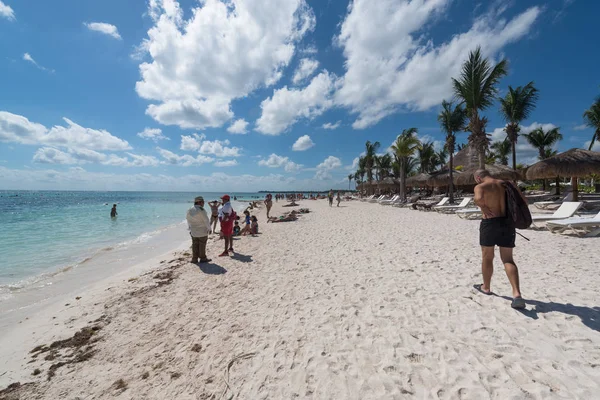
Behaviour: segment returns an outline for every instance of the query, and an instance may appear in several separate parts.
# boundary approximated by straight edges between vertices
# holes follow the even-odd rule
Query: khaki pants
[[[192,262],[198,262],[198,259],[203,260],[207,259],[206,252],[206,247],[208,239],[208,235],[204,237],[192,237]]]

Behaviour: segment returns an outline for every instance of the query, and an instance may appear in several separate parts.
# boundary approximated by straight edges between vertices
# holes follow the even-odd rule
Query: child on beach
[[[251,233],[254,235],[258,234],[258,221],[256,216],[252,216],[251,219]]]

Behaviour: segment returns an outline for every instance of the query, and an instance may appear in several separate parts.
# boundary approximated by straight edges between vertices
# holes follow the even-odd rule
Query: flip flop
[[[516,297],[512,299],[511,307],[514,309],[525,309],[526,305],[525,300],[521,297]]]
[[[482,289],[483,284],[477,284],[472,286],[481,293],[488,296],[494,294],[491,291],[487,292]]]

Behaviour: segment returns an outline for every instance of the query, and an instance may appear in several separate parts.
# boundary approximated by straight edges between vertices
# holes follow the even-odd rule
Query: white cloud
[[[551,123],[542,123],[534,122],[529,125],[521,126],[520,136],[517,141],[516,149],[517,157],[517,163],[521,163],[525,165],[530,165],[538,161],[538,157],[539,153],[537,149],[530,145],[522,135],[527,134],[536,129],[541,128],[545,131],[556,128],[557,126]],[[490,139],[493,142],[506,140],[506,133],[503,126],[502,128],[497,128],[492,131]]]
[[[313,78],[310,84],[306,87],[302,89],[288,89],[287,86],[274,91],[273,96],[264,100],[261,104],[262,113],[260,118],[256,121],[257,126],[256,130],[261,133],[269,135],[279,135],[300,118],[306,118],[311,119],[320,115],[333,105],[332,95],[336,85],[336,76],[325,71]]]
[[[23,58],[23,60],[29,62],[39,69],[47,72],[54,73],[54,70],[49,69],[41,65],[34,60],[32,56],[28,53],[24,53]]]
[[[299,137],[295,143],[293,144],[292,149],[294,151],[304,151],[309,149],[313,147],[315,144],[311,139],[309,135],[304,135],[300,137]]]
[[[0,17],[3,17],[9,20],[16,20],[15,15],[13,9],[2,1],[0,0]]]
[[[299,171],[302,167],[302,165],[294,163],[287,157],[280,156],[273,153],[269,157],[268,159],[264,160],[265,159],[259,160],[258,165],[267,167],[272,168],[279,168],[283,167],[286,172],[294,172]]]
[[[144,131],[137,133],[137,136],[144,139],[154,141],[155,143],[161,140],[170,140],[170,139],[162,134],[162,130],[158,128],[145,128]]]
[[[199,151],[202,154],[207,154],[214,155],[218,157],[240,157],[240,148],[234,147],[226,147],[230,144],[229,140],[221,141],[217,140],[211,141],[206,140],[201,143]]]
[[[247,132],[247,128],[248,122],[241,118],[236,120],[227,128],[227,132],[234,134],[246,134]]]
[[[237,160],[226,160],[228,161],[222,160],[217,160],[213,165],[217,167],[229,167],[238,165],[238,164]]]
[[[119,151],[132,149],[128,142],[115,136],[104,130],[96,130],[89,128],[85,128],[66,118],[63,118],[67,126],[55,126],[49,129],[40,124],[30,121],[25,117],[0,110],[0,141],[31,145],[42,145],[57,146],[69,148],[78,148],[102,151],[106,150]]]
[[[402,108],[412,110],[426,110],[452,96],[451,77],[458,75],[462,64],[470,51],[481,45],[483,56],[494,57],[506,45],[520,39],[527,34],[542,10],[538,7],[532,7],[509,21],[498,17],[497,12],[477,17],[469,31],[454,36],[450,41],[437,45],[423,36],[423,27],[448,7],[450,0],[383,0],[379,1],[354,0],[349,7],[349,12],[342,24],[337,42],[343,49],[346,69],[341,88],[335,93],[336,104],[348,108],[359,116],[352,126],[356,129],[366,128]]]
[[[89,30],[99,32],[106,35],[110,36],[115,39],[120,40],[122,39],[120,35],[116,26],[108,23],[100,22],[93,22],[89,23],[83,23]]]
[[[309,58],[302,58],[293,76],[292,81],[294,84],[298,84],[304,80],[312,75],[317,69],[319,65],[319,61]]]
[[[341,123],[341,121],[337,121],[336,123],[326,123],[322,125],[323,128],[329,130],[334,130],[340,127]]]
[[[316,169],[317,171],[315,175],[315,179],[322,180],[328,180],[332,178],[330,171],[338,168],[342,166],[342,161],[338,158],[333,156],[329,156],[321,163],[317,165]]]
[[[232,100],[246,96],[258,88],[271,86],[279,80],[295,53],[296,45],[308,31],[313,30],[316,22],[313,11],[304,0],[266,0],[258,2],[250,0],[238,0],[230,2],[215,0],[206,0],[192,7],[189,19],[185,20],[183,11],[176,0],[150,0],[148,15],[153,19],[153,25],[148,32],[148,37],[139,48],[146,51],[152,61],[140,64],[141,79],[136,85],[136,91],[142,98],[159,102],[149,106],[146,113],[161,123],[188,128],[220,127],[233,117],[230,106]]]
[[[71,148],[65,151],[50,147],[43,147],[38,149],[34,155],[33,159],[34,163],[51,164],[72,165],[94,163],[109,166],[132,167],[145,167],[156,166],[160,163],[154,156],[138,155],[131,153],[125,153],[131,158],[125,157],[120,157],[114,154],[106,154],[87,149]]]
[[[176,165],[187,167],[192,166],[198,166],[204,164],[213,162],[215,160],[213,158],[201,155],[195,157],[188,155],[179,155],[168,150],[157,147],[158,152],[165,161],[162,161],[163,164]]]
[[[573,130],[578,131],[582,131],[590,128],[585,124],[581,124],[583,125],[578,125],[574,127],[573,126]]]

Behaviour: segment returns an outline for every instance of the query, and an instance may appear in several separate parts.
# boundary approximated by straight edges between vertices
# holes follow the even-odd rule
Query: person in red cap
[[[221,197],[223,205],[220,209],[218,215],[220,223],[221,231],[224,238],[225,244],[225,249],[223,253],[218,256],[228,256],[230,252],[234,252],[233,245],[233,239],[232,241],[234,223],[236,218],[236,214],[231,205],[229,195],[225,195]]]

